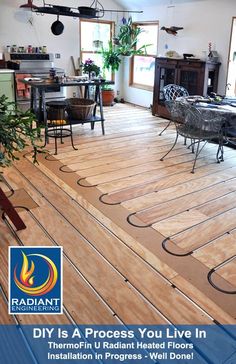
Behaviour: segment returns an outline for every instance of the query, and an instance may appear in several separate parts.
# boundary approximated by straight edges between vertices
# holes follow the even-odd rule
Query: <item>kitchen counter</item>
[[[45,75],[49,76],[49,73],[50,69],[48,68],[29,68],[31,67],[23,69],[15,70],[16,75],[17,74],[36,74],[40,76],[40,75],[44,76]],[[53,67],[57,74],[63,74],[63,76],[65,72],[64,69],[60,68],[57,68]]]
[[[13,73],[16,71],[9,69],[0,69],[0,74],[5,73]]]

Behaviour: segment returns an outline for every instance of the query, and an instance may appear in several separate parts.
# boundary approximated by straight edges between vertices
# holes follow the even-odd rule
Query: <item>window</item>
[[[102,47],[107,48],[109,42],[112,38],[114,23],[112,22],[99,20],[88,20],[80,19],[80,36],[81,58],[81,62],[85,62],[85,60],[89,58],[93,60],[100,68],[102,73],[103,62],[102,57],[99,51]],[[107,71],[106,70],[105,75],[108,80],[112,78],[111,72]]]
[[[151,44],[146,50],[148,54],[139,56],[133,56],[131,63],[131,70],[130,85],[135,86],[133,87],[141,88],[149,90],[153,90],[154,80],[155,62],[155,58],[154,58],[157,54],[158,32],[159,28],[157,27],[159,26],[158,22],[146,22],[142,23],[137,23],[134,25],[141,28],[143,32],[140,33],[136,48],[138,48],[145,44]]]

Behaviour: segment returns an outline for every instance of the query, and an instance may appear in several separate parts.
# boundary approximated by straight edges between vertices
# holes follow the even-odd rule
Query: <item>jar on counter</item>
[[[18,49],[19,54],[20,53],[24,53],[25,49],[23,46],[19,46]]]
[[[54,80],[56,76],[56,70],[53,68],[52,67],[49,71],[49,78],[52,80]]]
[[[32,53],[32,46],[30,45],[28,45],[28,50],[27,48],[28,52],[28,53]]]
[[[7,45],[6,47],[7,53],[11,53],[11,46]]]
[[[47,48],[48,47],[44,46],[42,48],[42,53],[46,54],[47,52]]]
[[[12,50],[11,48],[12,53],[17,53],[17,45],[12,45]]]

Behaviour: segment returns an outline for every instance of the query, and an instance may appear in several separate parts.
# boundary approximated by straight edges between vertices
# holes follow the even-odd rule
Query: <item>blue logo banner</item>
[[[107,364],[124,363],[130,364],[177,363],[188,363],[199,364],[203,363],[216,364],[236,364],[236,326],[222,326],[213,324],[208,326],[121,326],[81,326],[71,325],[49,326],[40,325],[0,326],[0,342],[1,364],[30,364],[64,363],[68,364],[77,363],[103,363]]]
[[[12,247],[9,247],[9,314],[58,314],[62,313],[62,247],[26,247],[20,246]]]

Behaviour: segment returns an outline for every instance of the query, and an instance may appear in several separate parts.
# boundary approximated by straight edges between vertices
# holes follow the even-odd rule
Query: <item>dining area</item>
[[[184,142],[187,146],[195,155],[192,168],[191,173],[195,172],[197,159],[207,142],[213,143],[218,146],[216,154],[216,163],[224,162],[224,145],[235,147],[236,125],[236,104],[234,99],[218,96],[213,93],[207,97],[196,95],[189,95],[188,91],[182,86],[173,84],[169,84],[163,87],[164,101],[167,110],[169,114],[169,121],[163,130],[159,134],[160,137],[171,124],[175,125],[176,134],[172,147],[160,158],[161,162],[175,147],[179,137],[180,136],[184,137]]]

